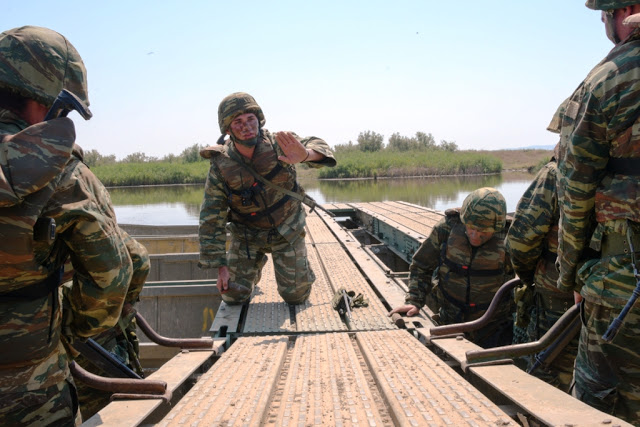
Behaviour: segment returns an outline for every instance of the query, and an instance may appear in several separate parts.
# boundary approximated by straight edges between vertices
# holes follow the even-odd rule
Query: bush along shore
[[[407,152],[400,153],[382,152],[367,153],[359,152],[357,153],[341,153],[337,155],[338,165],[333,168],[324,168],[317,171],[317,178],[323,179],[376,178],[381,177],[396,178],[414,176],[472,175],[477,174],[499,173],[503,167],[500,160],[491,156],[474,153],[417,152],[413,153]],[[91,168],[98,178],[107,186],[119,186],[204,183],[209,169],[209,161],[200,161],[192,163],[172,162],[117,163],[106,165],[98,165]]]
[[[339,164],[333,168],[312,169],[303,164],[298,166],[299,176],[322,179],[347,179],[394,178],[436,176],[497,174],[504,170],[528,170],[533,174],[550,159],[550,151],[540,150],[468,151],[419,150],[398,152],[390,151],[363,152],[358,150],[339,150],[335,153]],[[91,169],[104,184],[109,187],[147,185],[188,184],[204,184],[209,168],[209,162],[200,158],[193,161],[132,161],[90,165]]]
[[[323,168],[318,171],[318,179],[388,178],[457,175],[472,175],[500,173],[502,169],[502,163],[498,158],[485,154],[481,154],[474,152],[454,152],[439,150],[420,150],[399,152],[389,151],[362,152],[357,150],[340,152],[336,154],[338,165],[333,168]]]

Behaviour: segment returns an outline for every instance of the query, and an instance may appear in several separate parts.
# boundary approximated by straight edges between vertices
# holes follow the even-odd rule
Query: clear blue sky
[[[88,70],[90,102],[95,117],[85,124],[74,112],[79,144],[86,150],[94,149],[120,158],[137,151],[158,157],[179,152],[195,144],[214,144],[218,137],[217,106],[223,97],[238,90],[251,93],[265,110],[267,130],[292,130],[301,135],[316,135],[334,145],[356,140],[359,133],[368,129],[384,135],[386,140],[394,132],[411,137],[418,131],[430,133],[438,140],[455,141],[461,149],[496,149],[555,144],[557,137],[545,130],[558,104],[568,96],[588,72],[613,46],[605,36],[599,13],[586,8],[583,1],[554,0],[434,1],[430,0],[216,1],[48,1],[5,2],[0,18],[1,30],[29,24],[48,27],[65,35],[81,53]]]

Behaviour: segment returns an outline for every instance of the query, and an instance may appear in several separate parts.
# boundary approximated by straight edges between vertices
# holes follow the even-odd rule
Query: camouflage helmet
[[[46,28],[33,26],[25,26],[0,33],[0,88],[34,100],[46,106],[50,106],[56,98],[62,89],[68,89],[89,106],[86,70],[80,55],[70,42],[62,35],[52,30]]]
[[[243,92],[237,92],[229,95],[222,100],[218,109],[218,118],[220,130],[223,135],[226,134],[232,121],[239,115],[247,113],[254,113],[258,119],[261,127],[262,128],[266,122],[264,115],[260,107],[252,96]]]
[[[587,0],[585,4],[588,8],[595,10],[613,10],[640,3],[640,0]]]
[[[468,195],[463,202],[460,212],[460,217],[463,224],[472,226],[484,232],[492,232],[496,233],[501,231],[505,228],[506,222],[506,203],[504,198],[498,190],[488,187],[475,190]]]

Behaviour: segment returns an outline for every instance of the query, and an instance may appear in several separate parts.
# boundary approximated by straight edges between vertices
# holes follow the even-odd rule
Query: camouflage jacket
[[[76,146],[56,176],[38,191],[14,180],[19,178],[28,179],[29,175],[20,175],[12,172],[20,170],[34,171],[46,157],[55,155],[47,148],[60,134],[48,135],[47,129],[41,130],[42,126],[53,126],[46,122],[31,127],[8,111],[0,111],[0,133],[6,135],[16,134],[24,129],[29,144],[20,144],[16,136],[13,144],[1,143],[0,157],[3,174],[1,181],[3,190],[21,187],[24,191],[17,204],[0,208],[4,210],[0,224],[0,236],[12,235],[15,227],[23,226],[28,217],[21,216],[16,206],[33,207],[32,203],[37,202],[38,217],[54,218],[56,235],[53,242],[33,242],[34,264],[23,264],[20,271],[4,268],[0,274],[0,293],[4,293],[0,303],[0,346],[3,350],[0,355],[0,393],[19,392],[46,388],[61,381],[68,376],[67,357],[60,340],[61,332],[67,336],[89,337],[106,330],[117,322],[132,274],[132,261],[118,228],[108,192],[81,160],[81,150]],[[63,321],[60,288],[41,297],[29,298],[10,296],[17,291],[29,290],[62,268],[69,258],[74,270],[72,290]],[[0,242],[0,249],[4,260],[17,250],[12,241],[4,238]],[[70,130],[68,138],[76,139],[73,124],[69,119],[55,119],[66,120]],[[39,200],[37,194],[41,191],[51,192],[49,200]],[[32,129],[40,129],[40,133],[33,133]],[[46,147],[39,151],[36,147]]]
[[[510,262],[504,246],[505,231],[497,233],[488,241],[480,247],[472,247],[467,239],[464,225],[460,220],[459,209],[450,209],[445,212],[445,217],[436,224],[429,236],[414,255],[410,267],[409,290],[406,299],[406,303],[421,307],[425,304],[428,293],[432,292],[433,285],[432,278],[436,281],[439,288],[451,298],[463,305],[488,306],[495,293],[512,273]]]
[[[610,231],[624,234],[626,230],[626,219],[640,223],[640,181],[638,177],[607,171],[607,164],[614,158],[640,158],[640,152],[640,30],[636,30],[627,40],[615,46],[606,57],[593,69],[565,103],[562,116],[560,150],[558,167],[561,175],[558,188],[561,207],[559,246],[560,275],[557,287],[564,291],[572,291],[575,287],[577,267],[582,260],[588,247],[599,251],[601,242],[599,237],[590,241],[596,228],[596,222],[600,224],[597,236],[602,236]]]
[[[268,131],[263,129],[263,138],[256,146],[252,159],[247,159],[240,154],[232,143],[228,142],[223,146],[208,147],[201,152],[202,157],[210,159],[211,165],[205,186],[205,192],[200,214],[199,228],[200,248],[200,267],[205,268],[214,268],[226,265],[226,223],[230,221],[232,231],[236,230],[243,238],[251,236],[275,228],[285,239],[292,241],[299,236],[304,227],[306,214],[299,201],[288,196],[276,189],[271,188],[256,180],[253,175],[235,161],[232,156],[241,160],[259,174],[274,184],[288,190],[304,194],[302,187],[297,183],[295,166],[279,161],[278,156],[283,154],[275,139]],[[310,167],[334,166],[336,162],[327,142],[315,137],[299,139],[304,146],[327,156],[320,162],[307,162]]]
[[[518,202],[514,218],[507,235],[507,247],[515,272],[525,285],[535,284],[538,291],[547,291],[553,293],[561,293],[556,287],[558,275],[556,267],[559,212],[557,192],[557,161],[553,159],[540,170],[531,184]]]

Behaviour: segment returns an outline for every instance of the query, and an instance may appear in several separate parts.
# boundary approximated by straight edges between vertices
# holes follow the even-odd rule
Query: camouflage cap
[[[587,0],[585,4],[588,8],[595,10],[612,10],[617,9],[636,4],[640,4],[640,0]]]
[[[486,187],[475,190],[468,195],[463,202],[460,212],[460,217],[463,224],[472,226],[484,232],[500,232],[505,228],[506,222],[506,201],[500,192],[494,188]]]
[[[237,92],[229,95],[222,100],[218,109],[218,118],[220,130],[223,135],[226,133],[232,121],[239,115],[247,113],[254,113],[258,119],[261,129],[267,121],[260,107],[252,96],[243,92]]]
[[[36,101],[46,106],[50,106],[62,89],[68,89],[89,106],[86,72],[83,62],[78,52],[64,36],[50,29],[32,26],[25,26],[0,33],[0,87]]]

